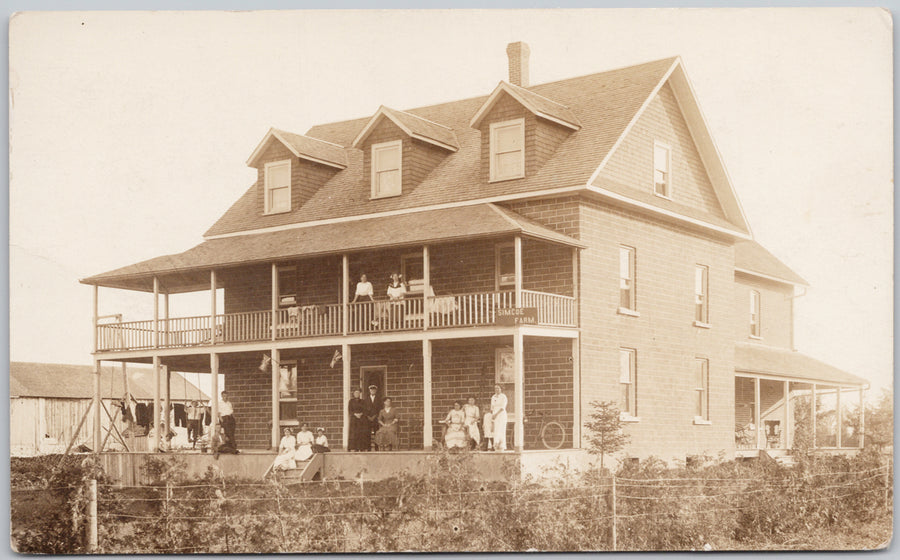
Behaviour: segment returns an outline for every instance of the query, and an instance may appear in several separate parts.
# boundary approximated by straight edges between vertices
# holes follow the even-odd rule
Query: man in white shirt
[[[494,447],[495,450],[506,451],[506,440],[507,408],[508,402],[507,398],[502,392],[502,387],[498,384],[494,388],[495,393],[491,397],[491,414],[493,423]]]
[[[233,413],[233,405],[229,398],[228,392],[223,390],[221,393],[221,398],[218,403],[218,409],[219,421],[224,432],[226,445],[230,444],[232,447],[236,448],[235,435],[236,425]]]

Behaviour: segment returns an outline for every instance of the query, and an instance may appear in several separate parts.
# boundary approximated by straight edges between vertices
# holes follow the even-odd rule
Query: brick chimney
[[[509,83],[523,87],[529,87],[529,62],[530,50],[527,44],[523,42],[515,42],[508,45],[506,51],[508,55],[509,63]]]

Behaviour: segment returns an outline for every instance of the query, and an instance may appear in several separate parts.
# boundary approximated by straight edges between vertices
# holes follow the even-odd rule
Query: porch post
[[[280,396],[279,392],[280,378],[280,353],[276,348],[271,348],[271,370],[272,368],[271,379],[272,388],[271,395],[272,400],[271,413],[272,413],[271,420],[272,427],[271,431],[272,445],[277,450],[280,443]]]
[[[858,446],[860,449],[864,448],[865,426],[865,417],[864,394],[864,388],[860,386],[859,392],[860,412],[859,410],[860,418],[859,425]]]
[[[271,269],[271,323],[272,327],[271,332],[271,340],[275,342],[277,335],[279,296],[278,269],[276,264],[272,262]],[[275,446],[279,445],[280,439],[275,442]],[[273,372],[276,366],[273,363]],[[274,359],[274,352],[272,358]]]
[[[92,340],[93,342],[92,347],[95,354],[98,350],[98,325],[99,317],[98,308],[99,286],[94,284],[93,289],[93,296],[92,300],[93,306],[93,334]]]
[[[158,452],[160,440],[160,432],[159,428],[160,420],[160,359],[158,354],[153,354],[154,389],[153,420],[153,430],[154,436],[151,442],[151,452]]]
[[[423,368],[423,398],[424,402],[423,427],[423,446],[425,450],[430,450],[433,448],[432,389],[432,341],[425,338],[422,342]],[[426,290],[429,282],[426,279]]]
[[[755,394],[754,399],[754,412],[756,428],[756,449],[761,449],[760,438],[763,429],[762,422],[760,416],[761,412],[760,397],[760,381],[759,377],[754,377],[754,390]]]
[[[428,245],[423,245],[423,274],[424,278],[423,293],[423,314],[424,316],[423,329],[428,331],[430,320],[430,307],[431,301],[429,297],[430,291],[430,253]],[[427,444],[425,448],[429,448]]]
[[[790,382],[786,380],[783,382],[784,388],[784,419],[782,432],[783,444],[786,449],[791,447],[791,440],[792,430],[790,426],[791,415],[790,408],[791,404],[790,395]]]
[[[522,307],[522,301],[522,239],[520,235],[514,237],[514,251],[515,273],[515,307]]]
[[[523,393],[524,387],[524,354],[523,350],[524,338],[518,327],[514,335],[514,360],[515,372],[514,389],[515,409],[516,411],[514,429],[514,446],[517,451],[522,451],[524,447],[524,397]],[[517,243],[517,255],[519,255],[518,247],[520,243]],[[519,285],[519,276],[517,276],[517,285]],[[520,261],[517,257],[517,263]]]
[[[101,413],[101,360],[94,360],[93,391],[93,403],[92,434],[92,447],[95,453],[99,453],[102,442]]]
[[[574,308],[574,323],[577,328],[580,324],[579,319],[580,315],[579,284],[580,273],[579,262],[579,252],[578,248],[572,248],[572,264],[573,276],[572,280],[573,284],[573,296],[575,301]]]
[[[343,397],[343,422],[342,441],[344,451],[348,450],[349,442],[350,421],[349,402],[352,389],[351,349],[349,344],[343,343],[341,348],[343,381],[342,385],[343,389],[342,393]],[[348,286],[347,281],[344,286]]]
[[[573,413],[572,446],[575,450],[581,448],[581,409],[580,386],[580,371],[581,367],[580,356],[580,335],[572,340],[573,393],[572,398]]]
[[[842,429],[843,417],[841,405],[841,395],[842,389],[840,386],[836,386],[836,419],[837,423],[836,428],[836,448],[842,448]]]
[[[812,441],[811,448],[816,449],[817,447],[817,429],[816,406],[816,390],[817,388],[814,382],[811,386],[811,393],[812,397],[810,407],[811,429]]]
[[[167,365],[162,365],[165,372],[165,380],[164,403],[163,411],[164,411],[164,422],[166,430],[166,435],[171,428],[170,421],[171,393],[170,389],[171,379],[171,373]]]
[[[342,258],[342,332],[345,337],[349,331],[349,289],[350,284],[349,267],[349,256],[343,253]],[[345,433],[348,433],[348,426],[349,418],[345,422]],[[345,401],[349,401],[349,395],[345,395]],[[346,365],[347,358],[346,356],[343,361]],[[345,437],[345,450],[347,445],[347,441]]]
[[[154,312],[153,319],[152,342],[153,348],[159,348],[159,286],[158,277],[154,275],[153,280]]]
[[[211,268],[210,273],[211,302],[210,315],[210,338],[211,344],[216,344],[216,286],[217,288],[216,274],[215,270]],[[217,403],[218,395],[214,395],[214,399]]]
[[[212,389],[210,413],[211,417],[210,432],[211,449],[214,453],[218,447],[217,440],[219,419],[218,414],[219,385],[218,382],[218,366],[219,364],[218,355],[214,353],[210,353],[210,368],[212,379]]]
[[[163,345],[168,347],[169,343],[169,293],[165,292],[163,300],[164,304],[164,311],[163,315],[164,319],[164,330]]]

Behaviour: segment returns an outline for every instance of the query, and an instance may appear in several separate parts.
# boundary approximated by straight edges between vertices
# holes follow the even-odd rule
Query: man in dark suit
[[[382,407],[381,399],[378,394],[378,387],[373,384],[368,387],[370,393],[363,399],[365,408],[364,415],[367,420],[370,437],[373,447],[378,447],[374,445],[374,434],[377,430],[378,426],[377,417]]]

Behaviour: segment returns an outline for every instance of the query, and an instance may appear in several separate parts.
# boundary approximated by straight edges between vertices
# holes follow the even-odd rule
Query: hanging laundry
[[[174,425],[178,427],[187,427],[187,415],[185,409],[185,405],[177,402],[174,406]]]

